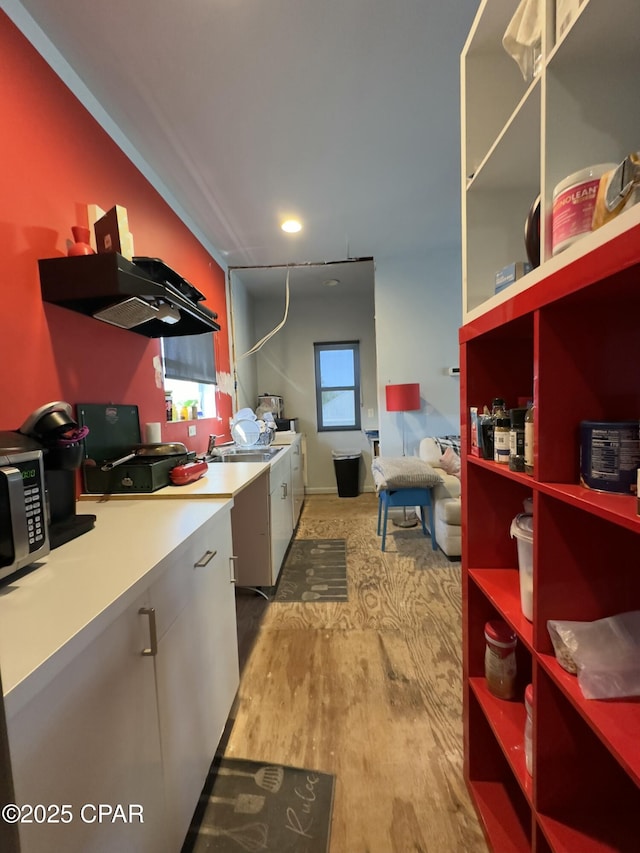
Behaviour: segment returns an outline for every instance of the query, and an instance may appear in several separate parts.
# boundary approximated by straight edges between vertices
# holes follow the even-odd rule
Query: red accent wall
[[[0,113],[2,117],[0,149],[0,430],[16,429],[33,410],[50,401],[127,403],[139,405],[140,422],[162,421],[164,440],[182,440],[199,453],[205,449],[209,433],[227,433],[232,402],[229,394],[217,392],[219,418],[198,421],[196,438],[187,438],[187,423],[166,424],[163,389],[153,361],[161,354],[159,342],[41,301],[37,259],[66,255],[73,224],[87,225],[86,205],[95,204],[106,210],[117,204],[126,207],[136,254],[160,257],[204,293],[207,307],[218,313],[221,330],[213,336],[218,370],[229,374],[230,368],[224,272],[201,244],[5,15],[0,11]]]

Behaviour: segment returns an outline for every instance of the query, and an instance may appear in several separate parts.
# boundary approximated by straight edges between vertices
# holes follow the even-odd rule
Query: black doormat
[[[211,770],[210,784],[206,785],[200,803],[204,806],[199,824],[190,830],[190,848],[193,852],[238,853],[242,851],[271,851],[275,853],[328,853],[334,792],[334,776],[309,770],[244,760],[222,758]]]
[[[274,598],[274,602],[348,602],[346,554],[346,543],[344,539],[301,539],[293,541],[281,571]]]

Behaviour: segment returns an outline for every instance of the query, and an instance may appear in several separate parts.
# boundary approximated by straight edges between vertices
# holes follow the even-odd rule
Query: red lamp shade
[[[386,391],[386,411],[391,412],[401,411],[399,412],[419,410],[421,408],[420,395],[420,387],[419,383],[408,383],[406,384],[387,385],[385,389]]]

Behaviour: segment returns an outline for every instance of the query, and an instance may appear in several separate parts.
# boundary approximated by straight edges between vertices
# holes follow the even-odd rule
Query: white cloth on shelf
[[[504,34],[502,42],[507,53],[516,61],[526,81],[530,81],[535,73],[534,67],[536,47],[541,44],[543,10],[541,0],[521,0]]]

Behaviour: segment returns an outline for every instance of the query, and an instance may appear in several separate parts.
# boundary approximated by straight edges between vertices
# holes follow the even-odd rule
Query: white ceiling
[[[459,56],[480,0],[185,0],[21,0],[3,0],[3,5],[25,32],[31,27],[26,10],[156,174],[217,257],[230,267],[337,261],[368,256],[377,260],[459,243]],[[278,226],[284,216],[297,216],[305,226],[299,235],[285,235]],[[340,277],[321,266],[312,268],[323,278]],[[353,263],[343,273],[357,272]]]

